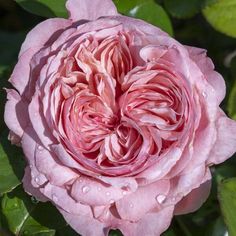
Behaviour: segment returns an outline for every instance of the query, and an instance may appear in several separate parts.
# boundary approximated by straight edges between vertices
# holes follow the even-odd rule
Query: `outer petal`
[[[32,56],[41,48],[37,47],[33,47],[35,48],[29,48],[22,53],[21,54],[19,57],[19,60],[14,69],[9,80],[9,81],[19,92],[21,94],[24,92],[27,87],[29,81],[30,75],[30,62],[32,58]]]
[[[43,201],[44,202],[50,200],[44,196],[39,190],[39,189],[34,187],[31,182],[32,177],[31,176],[31,171],[29,167],[26,167],[24,176],[22,181],[23,181],[24,190],[31,195],[32,195],[38,199],[39,201]]]
[[[8,100],[5,107],[4,119],[9,129],[15,133],[13,134],[19,135],[17,136],[22,137],[24,130],[26,127],[29,120],[27,113],[27,107],[26,103],[22,101],[20,96],[19,95],[15,90],[11,89],[12,90],[7,90],[7,96]]]
[[[194,189],[177,204],[175,208],[175,215],[185,214],[188,213],[196,211],[206,200],[210,193],[211,185],[211,181],[208,181],[202,184],[198,188]]]
[[[218,102],[219,103],[223,100],[225,96],[226,90],[225,82],[222,76],[214,70],[214,65],[212,61],[206,54],[206,50],[200,48],[190,47],[186,46],[188,47],[186,47],[189,53],[191,59],[195,62],[202,72],[207,80],[211,85],[214,89],[217,96]]]
[[[41,48],[47,44],[51,44],[49,43],[52,42],[63,32],[65,28],[69,27],[72,23],[68,20],[59,18],[52,18],[54,19],[49,19],[40,23],[28,33],[24,42],[22,45],[19,55],[20,56],[26,51],[31,48],[39,47]]]
[[[136,221],[143,217],[146,213],[160,206],[157,200],[158,195],[159,196],[166,196],[168,193],[169,189],[169,185],[170,185],[168,180],[161,180],[146,186],[141,187],[135,192],[129,195],[128,195],[116,203],[117,210],[122,219],[133,221]]]
[[[109,230],[103,223],[96,220],[92,217],[88,217],[75,214],[69,213],[59,208],[58,209],[64,217],[70,226],[80,234],[86,236],[103,236],[108,235],[108,232]]]
[[[215,163],[213,164],[218,164],[223,162],[230,157],[236,152],[236,121],[232,120],[225,116],[226,115],[222,112],[221,112],[216,124],[217,134],[217,139],[213,148],[209,155],[208,163],[210,164]]]
[[[111,0],[95,0],[91,1],[87,0],[68,0],[66,4],[66,6],[70,14],[70,18],[74,21],[85,20],[95,20],[99,18],[99,17],[106,16],[118,15],[117,10],[114,4]]]
[[[160,236],[169,226],[171,222],[173,214],[174,206],[169,206],[156,213],[149,213],[144,216],[141,220],[136,223],[130,224],[125,223],[120,226],[120,228],[123,234],[129,236],[156,236]]]

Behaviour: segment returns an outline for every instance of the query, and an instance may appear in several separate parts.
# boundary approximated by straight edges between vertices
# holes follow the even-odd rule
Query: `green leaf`
[[[200,12],[202,3],[202,0],[164,0],[164,5],[167,11],[174,17],[179,18],[183,18],[183,19],[192,17],[199,12]]]
[[[110,236],[123,236],[123,234],[118,230],[110,230],[109,235]]]
[[[143,4],[145,1],[143,0],[134,0],[130,1],[122,0],[113,0],[113,1],[117,8],[118,12],[122,13],[123,14],[128,15],[130,10],[131,10],[137,6]],[[148,2],[154,2],[151,0],[146,0],[147,3]]]
[[[4,193],[9,192],[20,184],[22,179],[25,165],[22,152],[20,148],[11,145],[9,141],[7,140],[8,132],[6,129],[1,135],[0,138],[0,195]]]
[[[217,236],[222,236],[226,235],[227,230],[222,218],[223,217],[219,217],[213,224],[210,224],[210,226],[208,230],[206,235]]]
[[[50,203],[36,203],[34,199],[27,195],[21,187],[19,187],[10,193],[5,194],[2,200],[2,212],[8,224],[9,230],[13,233],[20,236],[54,236],[56,233],[56,231],[69,232],[68,234],[64,234],[60,233],[56,235],[68,235],[72,236],[73,230],[71,230],[66,227],[66,223],[61,215],[54,206]],[[67,228],[67,230],[64,229]]]
[[[171,35],[173,35],[173,31],[171,22],[167,14],[163,8],[155,3],[149,2],[145,2],[144,4],[136,6],[136,7],[129,11],[129,16],[130,16],[141,19],[152,24],[157,26],[163,30]]]
[[[224,219],[224,220],[229,231],[229,235],[236,235],[236,178],[232,178],[225,180],[218,184],[218,196],[220,203],[222,212]]]
[[[35,207],[36,206],[31,203],[30,198],[26,197],[24,192],[21,188],[17,188],[16,190],[11,193],[5,194],[2,200],[2,201],[1,205],[3,214],[5,217],[8,224],[8,228],[12,233],[17,234],[19,233],[25,221],[29,215],[29,214]]]
[[[223,0],[218,0],[216,1],[215,1],[211,4],[207,6],[203,9],[203,14],[208,22],[217,30],[220,32],[232,37],[236,37],[236,29],[235,25],[236,19],[236,1],[234,0],[227,0],[221,1]]]
[[[231,118],[236,120],[236,82],[235,82],[229,96],[228,105],[228,109],[229,115]]]
[[[1,53],[0,62],[1,67],[4,66],[8,66],[12,64],[16,61],[20,47],[25,37],[25,33],[23,32],[19,32],[15,33],[10,32],[0,31],[0,49]],[[1,70],[2,71],[3,67]]]
[[[67,18],[68,16],[67,11],[65,6],[66,0],[15,0],[18,4],[26,10],[31,13],[45,17],[62,17]]]

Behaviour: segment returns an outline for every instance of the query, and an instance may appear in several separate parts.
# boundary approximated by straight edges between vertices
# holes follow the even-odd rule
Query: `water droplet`
[[[34,204],[37,204],[39,202],[36,198],[32,196],[31,198],[31,202]]]
[[[79,179],[79,182],[82,183],[84,181],[81,179]]]
[[[58,197],[54,194],[52,195],[52,199],[55,203],[56,202],[58,201]]]
[[[125,195],[127,194],[127,191],[123,191],[122,194]]]
[[[18,207],[18,203],[14,203],[14,208],[17,208]]]
[[[110,196],[110,192],[106,192],[106,195],[109,196]]]
[[[207,96],[206,92],[202,92],[202,96],[206,98]]]
[[[38,177],[34,177],[36,178],[34,179],[36,183],[39,183],[40,179]]]
[[[39,145],[37,146],[39,147],[37,147],[39,151],[42,151],[43,149],[43,147]]]
[[[176,197],[173,196],[171,199],[172,202],[175,202],[176,201]]]
[[[133,208],[134,207],[132,203],[130,203],[129,207],[130,205],[130,208]]]
[[[88,186],[84,186],[82,189],[83,194],[84,193],[88,193],[90,189]]]
[[[157,195],[156,199],[159,204],[161,204],[165,202],[166,198],[166,196],[162,194],[158,194],[160,195]]]
[[[111,205],[112,204],[115,202],[114,199],[112,199],[109,201]]]
[[[98,191],[101,191],[101,187],[98,187]]]

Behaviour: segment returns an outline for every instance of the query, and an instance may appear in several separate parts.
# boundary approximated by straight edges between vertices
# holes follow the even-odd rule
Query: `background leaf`
[[[48,202],[47,203],[43,203],[35,201],[36,200],[25,193],[21,186],[20,186],[10,193],[5,194],[2,200],[1,205],[3,215],[8,225],[9,230],[14,234],[20,236],[51,236],[58,235],[69,236],[78,235],[72,229],[68,227],[65,221],[62,216],[52,204]]]
[[[15,0],[18,4],[31,13],[45,17],[57,17],[55,16],[67,18],[68,16],[67,11],[65,7],[66,0]]]
[[[141,19],[159,27],[160,28],[171,35],[173,35],[173,30],[171,22],[169,17],[165,11],[162,6],[159,5],[155,2],[151,0],[144,1],[142,0],[129,1],[125,0],[116,0],[114,1],[117,7],[119,12],[126,15],[140,19]],[[127,5],[126,2],[130,2]]]
[[[223,214],[224,220],[227,226],[229,231],[229,235],[232,236],[236,235],[236,178],[229,178],[231,179],[223,180],[218,186],[218,194],[222,212]]]
[[[208,22],[217,30],[227,35],[234,37],[236,37],[236,28],[235,24],[236,20],[236,1],[234,0],[217,0],[207,6],[203,9],[203,14]]]
[[[229,114],[231,118],[236,120],[236,80],[231,91],[229,98],[228,104],[228,108]]]
[[[167,11],[174,17],[179,18],[183,18],[183,19],[192,17],[199,12],[200,12],[202,3],[204,1],[200,0],[164,0],[164,5]]]
[[[0,139],[0,191],[0,195],[2,194],[10,191],[19,185],[23,176],[24,169],[25,163],[23,157],[22,150],[15,146],[12,146],[8,140],[7,141],[8,131],[6,130],[1,134]]]

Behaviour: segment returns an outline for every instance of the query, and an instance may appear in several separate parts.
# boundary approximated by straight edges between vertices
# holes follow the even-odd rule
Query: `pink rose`
[[[209,193],[211,181],[210,166],[224,161],[236,151],[236,122],[229,120],[219,106],[225,95],[225,84],[221,75],[214,71],[214,65],[206,55],[206,50],[184,46],[159,29],[143,21],[119,15],[111,0],[93,0],[92,4],[86,0],[68,0],[66,5],[71,19],[49,19],[39,24],[28,34],[20,52],[19,60],[9,80],[16,89],[8,89],[8,100],[5,110],[5,120],[10,130],[11,141],[22,146],[28,163],[23,181],[25,190],[42,201],[51,201],[75,230],[82,235],[97,236],[107,235],[110,229],[120,229],[125,236],[158,236],[168,228],[174,214],[182,214],[194,211],[205,201]]]

